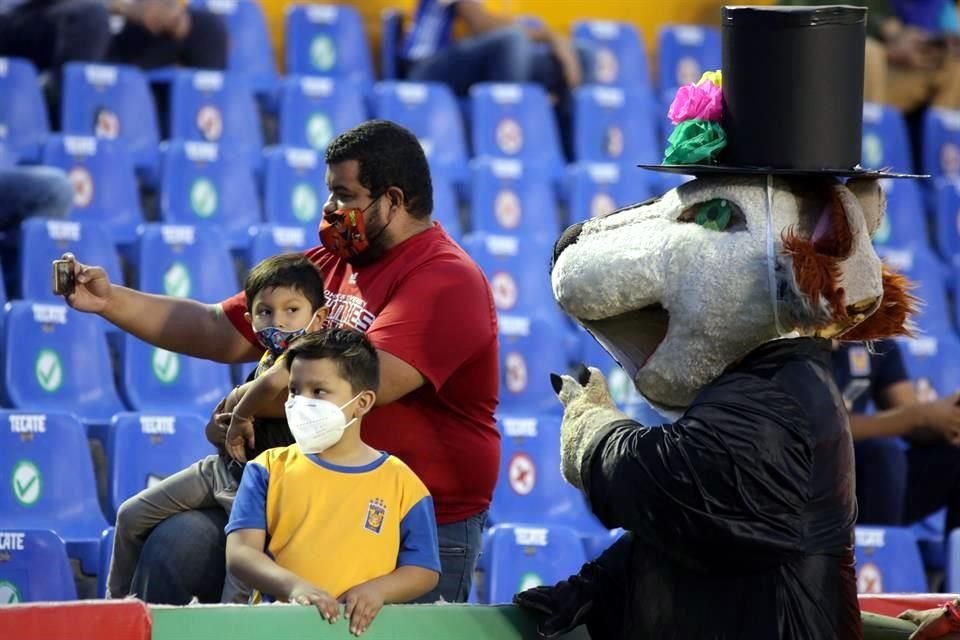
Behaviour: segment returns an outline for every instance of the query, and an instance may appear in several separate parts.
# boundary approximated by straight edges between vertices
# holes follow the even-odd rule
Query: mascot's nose
[[[563,251],[568,247],[576,242],[583,228],[584,222],[579,222],[566,229],[556,243],[554,248],[553,257],[554,264]]]

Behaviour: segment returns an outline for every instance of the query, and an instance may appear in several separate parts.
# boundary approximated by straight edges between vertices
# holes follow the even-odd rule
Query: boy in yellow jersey
[[[367,446],[361,438],[361,418],[374,407],[379,379],[378,355],[364,334],[350,329],[333,329],[299,337],[286,352],[285,361],[290,373],[289,398],[285,406],[287,420],[297,444],[266,451],[246,465],[227,528],[227,570],[265,598],[314,605],[331,624],[338,619],[341,601],[353,635],[362,634],[385,603],[408,602],[432,590],[438,582],[440,567],[435,517],[431,495],[420,480],[401,460]]]

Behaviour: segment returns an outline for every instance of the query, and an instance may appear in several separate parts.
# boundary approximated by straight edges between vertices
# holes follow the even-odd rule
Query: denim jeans
[[[438,526],[438,536],[441,567],[441,575],[438,585],[434,590],[418,599],[416,603],[432,603],[442,599],[448,602],[466,602],[471,588],[473,576],[482,543],[482,534],[487,518],[487,511],[466,520],[445,525]]]

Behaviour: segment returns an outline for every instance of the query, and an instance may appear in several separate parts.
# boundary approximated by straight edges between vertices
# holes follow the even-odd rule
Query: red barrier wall
[[[22,604],[9,607],[0,607],[0,638],[14,640],[97,640],[112,639],[135,640],[151,640],[152,622],[149,610],[145,604],[136,600],[123,601],[84,601],[61,603]]]

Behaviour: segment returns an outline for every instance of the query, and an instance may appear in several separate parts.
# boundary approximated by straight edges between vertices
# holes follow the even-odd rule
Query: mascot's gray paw
[[[575,379],[568,375],[551,374],[551,382],[564,407],[564,413],[561,428],[561,470],[566,480],[582,490],[581,468],[585,451],[596,433],[612,422],[629,418],[617,408],[611,397],[604,377],[599,369],[581,366]]]

